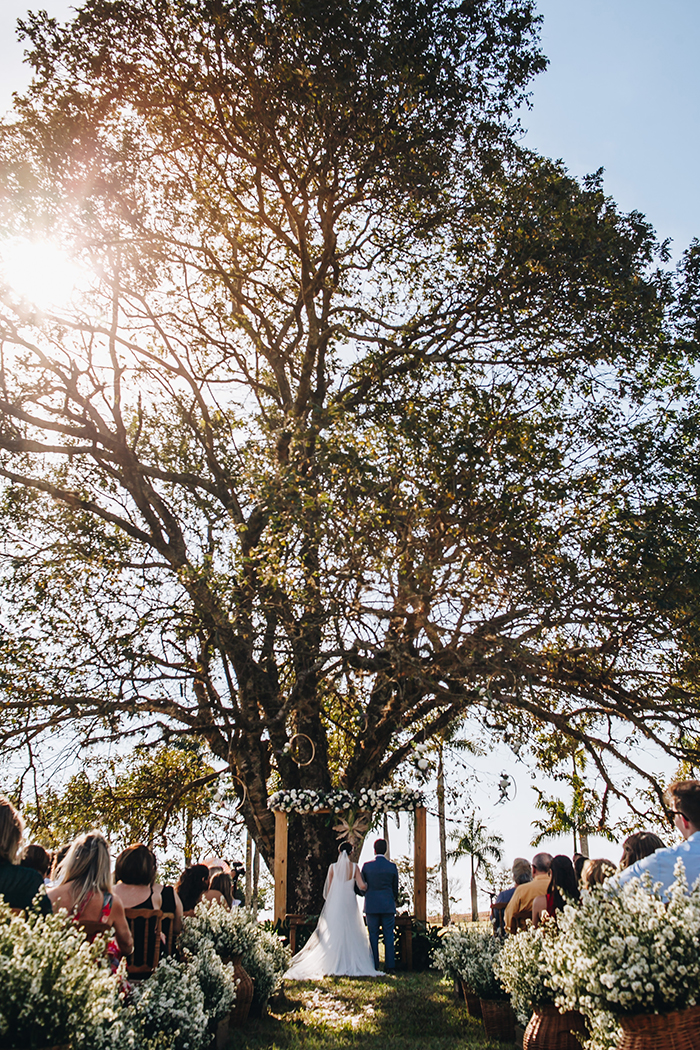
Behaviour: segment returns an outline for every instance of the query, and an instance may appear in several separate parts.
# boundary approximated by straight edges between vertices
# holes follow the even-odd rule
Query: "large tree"
[[[307,0],[88,0],[65,27],[40,14],[24,22],[36,79],[1,134],[2,212],[6,234],[54,237],[87,273],[79,301],[44,311],[6,285],[2,292],[1,464],[4,489],[3,743],[16,747],[57,729],[79,731],[86,740],[142,729],[152,735],[197,734],[246,786],[246,824],[269,862],[275,844],[267,800],[273,787],[355,788],[389,781],[413,746],[471,710],[520,748],[534,723],[579,741],[614,791],[606,753],[645,773],[628,742],[644,737],[677,754],[698,707],[678,655],[694,646],[698,561],[689,537],[695,524],[692,408],[679,410],[679,393],[691,396],[697,261],[691,252],[681,295],[657,265],[654,235],[640,215],[621,216],[594,177],[580,185],[560,167],[516,147],[512,114],[542,62],[530,0],[311,2]],[[291,910],[315,909],[334,835],[322,820],[306,817],[291,838]],[[289,744],[313,742],[314,761],[298,765]]]

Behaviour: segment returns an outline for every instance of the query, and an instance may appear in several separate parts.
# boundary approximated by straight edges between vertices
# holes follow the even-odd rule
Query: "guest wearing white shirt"
[[[648,872],[651,876],[653,883],[661,883],[661,894],[666,898],[668,889],[674,880],[674,869],[679,857],[683,862],[687,881],[690,888],[700,876],[700,781],[694,780],[675,781],[667,790],[670,810],[673,816],[674,824],[683,837],[683,841],[671,847],[660,849],[638,861],[609,880],[608,886],[622,885],[635,877],[640,878]]]

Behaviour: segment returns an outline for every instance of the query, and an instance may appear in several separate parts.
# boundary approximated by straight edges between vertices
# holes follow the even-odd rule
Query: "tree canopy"
[[[258,2],[242,0],[87,0],[65,27],[39,13],[23,23],[36,78],[0,135],[0,211],[5,237],[53,238],[81,265],[85,280],[73,299],[47,308],[14,290],[9,271],[1,295],[0,474],[3,478],[2,740],[17,748],[59,727],[93,740],[141,730],[152,736],[198,735],[241,778],[247,826],[269,861],[275,840],[267,800],[274,787],[374,786],[391,779],[418,741],[471,712],[517,749],[531,746],[533,726],[580,744],[610,791],[621,791],[606,755],[646,777],[633,743],[647,740],[681,757],[697,730],[697,414],[693,367],[697,350],[700,251],[692,246],[676,276],[642,215],[622,215],[604,192],[600,173],[579,184],[560,166],[519,147],[514,113],[544,61],[529,0]],[[333,836],[316,820],[302,817],[290,858],[292,910],[311,909]],[[291,743],[313,745],[313,761],[300,765]]]

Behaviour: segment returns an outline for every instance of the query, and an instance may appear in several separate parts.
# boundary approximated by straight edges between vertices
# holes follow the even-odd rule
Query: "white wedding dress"
[[[304,947],[293,958],[285,977],[294,980],[308,980],[319,979],[327,975],[339,975],[356,977],[381,975],[381,971],[375,970],[367,933],[362,920],[354,890],[356,866],[344,851],[336,863],[329,867],[324,892],[325,902],[315,930]]]

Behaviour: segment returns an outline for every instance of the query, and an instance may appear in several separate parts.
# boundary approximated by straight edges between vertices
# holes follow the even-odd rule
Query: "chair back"
[[[76,924],[84,931],[85,939],[92,943],[96,936],[114,931],[112,925],[109,921],[105,923],[99,920],[90,921],[86,920],[79,920]]]
[[[175,913],[167,912],[162,912],[162,933],[165,939],[164,944],[161,939],[161,953],[164,955],[173,956],[175,938],[174,934],[175,926]]]
[[[154,972],[159,962],[161,946],[161,933],[163,913],[159,910],[135,908],[124,910],[133,937],[134,947],[131,955],[127,956],[127,972],[132,977],[146,977]]]

